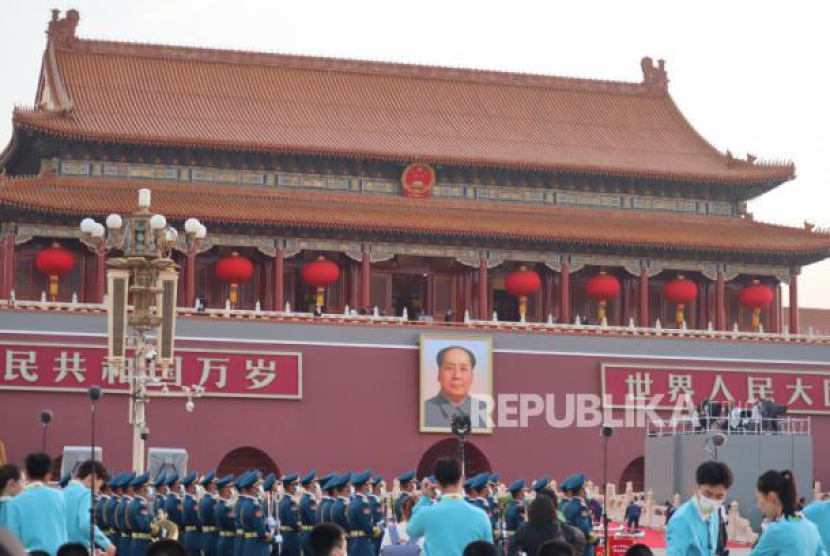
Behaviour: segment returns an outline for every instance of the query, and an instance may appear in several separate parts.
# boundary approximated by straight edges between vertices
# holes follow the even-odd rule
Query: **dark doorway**
[[[458,457],[459,453],[458,441],[454,438],[447,438],[436,443],[429,448],[423,455],[418,466],[418,477],[426,477],[432,474],[435,463],[439,458],[446,457]],[[491,468],[490,464],[483,452],[470,441],[465,441],[465,476],[470,477],[482,472],[490,472]]]
[[[273,460],[265,452],[253,447],[241,447],[233,450],[224,456],[220,462],[217,471],[217,476],[223,476],[232,473],[237,476],[251,469],[259,469],[265,476],[269,473],[274,473],[278,476],[280,476],[279,468]]]
[[[396,273],[392,275],[392,299],[394,315],[399,316],[403,315],[403,310],[406,309],[409,320],[417,320],[420,314],[424,312],[425,306],[425,299],[427,278],[421,274],[408,274]]]
[[[633,492],[644,492],[644,464],[645,466],[644,457],[638,457],[631,461],[622,472],[618,486],[618,492],[625,492],[626,484],[628,481],[632,482]]]
[[[520,320],[518,299],[503,289],[494,289],[492,293],[493,297],[493,310],[497,313],[498,321],[516,322]],[[491,315],[485,318],[490,319]]]

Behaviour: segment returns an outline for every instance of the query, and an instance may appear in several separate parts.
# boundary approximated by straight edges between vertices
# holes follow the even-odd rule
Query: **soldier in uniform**
[[[386,527],[382,494],[382,485],[383,477],[379,475],[370,480],[370,491],[368,495],[374,528],[374,546],[375,554],[379,555],[383,538],[383,534]]]
[[[197,472],[191,472],[182,482],[185,492],[182,507],[182,520],[184,527],[184,535],[183,544],[189,556],[200,556],[201,544],[200,522],[198,514],[198,502],[196,498],[197,490],[196,486],[198,476]]]
[[[167,515],[168,519],[177,525],[180,532],[184,532],[183,513],[183,505],[180,493],[180,478],[178,472],[175,471],[168,475],[167,480],[168,494],[165,503],[164,511]],[[184,540],[180,538],[180,543]]]
[[[215,504],[215,523],[218,529],[219,538],[216,547],[216,556],[233,556],[234,540],[235,535],[234,510],[234,504],[232,500],[232,487],[233,475],[228,475],[216,481],[216,487],[218,490],[218,499]]]
[[[244,530],[241,523],[241,511],[245,505],[250,504],[252,497],[244,495],[242,485],[246,483],[250,475],[256,475],[255,471],[249,471],[239,476],[235,485],[239,495],[234,507],[234,518],[235,534],[233,546],[233,556],[242,556],[244,547]],[[252,484],[255,479],[254,477]]]
[[[331,522],[331,510],[336,494],[333,484],[338,477],[338,473],[330,473],[330,474],[320,478],[320,484],[322,492],[321,500],[318,506],[318,523]]]
[[[272,537],[276,537],[274,542],[270,548],[272,556],[277,556],[280,552],[280,546],[282,537],[277,537],[279,496],[278,489],[278,481],[275,473],[269,473],[266,477],[262,484],[262,494],[260,501],[264,511],[266,528]]]
[[[374,532],[375,528],[372,521],[372,512],[368,497],[369,481],[371,477],[370,471],[365,471],[353,477],[352,482],[355,489],[355,494],[347,512],[350,529],[348,545],[348,556],[374,556]]]
[[[301,527],[299,505],[295,497],[299,483],[299,476],[296,472],[282,477],[282,481],[284,494],[279,504],[279,512],[280,530],[283,540],[280,554],[283,556],[299,556],[301,549]]]
[[[152,525],[153,519],[150,510],[150,506],[147,499],[148,489],[151,482],[149,473],[144,473],[135,479],[132,483],[135,495],[129,506],[128,510],[127,519],[131,532],[130,552],[128,556],[144,556],[151,541]]]
[[[331,509],[331,521],[341,527],[348,534],[350,530],[347,511],[350,503],[349,495],[350,493],[349,486],[351,479],[351,472],[347,472],[337,477],[333,485],[336,491],[336,498]]]
[[[211,472],[203,477],[201,484],[206,491],[198,504],[198,514],[201,525],[201,549],[204,556],[216,556],[217,545],[219,538],[215,512],[216,496],[216,477],[215,472]]]
[[[161,472],[154,483],[155,495],[153,502],[152,511],[154,518],[158,517],[159,511],[165,512],[166,501],[169,491],[167,484],[167,475]]]
[[[299,511],[302,530],[301,537],[301,549],[304,554],[311,554],[310,537],[311,530],[319,522],[317,516],[317,502],[314,496],[315,485],[317,484],[316,477],[316,471],[313,470],[300,479],[300,483],[304,490],[302,497],[299,503]]]
[[[107,534],[112,544],[118,548],[120,543],[120,529],[116,520],[116,509],[123,493],[122,486],[122,482],[126,475],[120,474],[111,480],[112,493],[110,498],[104,506],[104,511],[105,519],[108,525]]]
[[[109,529],[110,529],[105,512],[106,505],[112,495],[112,478],[110,478],[102,485],[99,497],[96,503],[95,509],[96,513],[96,524],[99,529],[107,538],[112,543],[110,539]]]
[[[586,479],[584,474],[579,473],[570,476],[562,482],[561,487],[563,491],[570,499],[564,504],[563,511],[566,521],[581,530],[585,536],[586,542],[585,549],[582,556],[593,556],[596,540],[593,535],[593,528],[591,512],[585,501],[585,483]]]
[[[117,554],[119,551],[122,555],[129,555],[131,538],[129,526],[126,520],[127,509],[132,500],[132,496],[133,490],[131,484],[136,478],[135,472],[132,472],[123,479],[123,493],[115,509],[115,519],[120,532],[120,538],[117,547]]]
[[[396,522],[402,521],[402,509],[403,503],[411,494],[414,488],[415,474],[415,470],[411,470],[397,477],[400,487],[400,493],[394,504],[394,511]]]
[[[239,484],[242,494],[240,498],[247,501],[238,508],[239,516],[239,522],[243,530],[244,538],[242,552],[242,556],[269,556],[272,539],[267,530],[264,513],[259,500],[256,495],[256,489],[259,483],[259,473],[255,472],[247,475]]]
[[[521,525],[526,519],[524,501],[525,493],[524,491],[525,483],[524,479],[520,479],[509,485],[508,490],[512,497],[504,512],[505,530],[505,540],[508,544],[508,554],[516,554],[515,548],[512,544],[511,539]]]
[[[491,522],[494,532],[494,536],[498,539],[501,534],[501,529],[500,525],[501,517],[501,508],[495,496],[500,478],[500,474],[496,473],[492,473],[487,477],[486,494],[485,498],[491,513]]]

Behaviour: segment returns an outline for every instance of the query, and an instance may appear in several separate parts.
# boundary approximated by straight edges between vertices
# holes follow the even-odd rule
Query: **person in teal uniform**
[[[133,490],[131,484],[136,478],[136,472],[131,472],[122,478],[122,487],[123,493],[115,509],[115,518],[120,534],[117,546],[117,552],[123,556],[130,554],[130,549],[131,537],[129,525],[126,521],[126,517],[127,509],[133,498]]]
[[[235,484],[238,495],[233,511],[234,527],[235,535],[233,545],[233,556],[242,556],[244,547],[244,530],[241,523],[241,512],[244,506],[250,503],[250,496],[245,495],[242,489],[242,484],[246,484],[248,478],[255,472],[249,471],[239,476]]]
[[[283,484],[284,494],[279,503],[279,512],[280,530],[283,540],[282,546],[280,552],[280,556],[299,556],[301,549],[301,523],[300,518],[299,505],[296,499],[296,494],[299,483],[299,475],[296,473],[291,473],[283,476],[281,480]]]
[[[314,526],[318,523],[317,514],[317,502],[313,495],[316,483],[316,470],[312,470],[300,479],[300,484],[304,490],[303,494],[299,502],[299,512],[302,531],[301,536],[301,549],[304,554],[310,554],[311,549],[310,542],[310,533]]]
[[[768,523],[749,556],[828,556],[815,523],[797,513],[797,504],[798,498],[795,480],[791,471],[787,470],[783,471],[769,470],[762,474],[756,482],[756,499],[758,506]]]
[[[336,492],[336,498],[331,509],[331,521],[341,527],[347,534],[351,531],[348,519],[348,507],[350,503],[349,497],[350,493],[349,487],[352,475],[350,471],[338,477],[334,485]]]
[[[414,488],[415,474],[415,470],[411,470],[397,477],[400,487],[400,493],[394,504],[394,513],[396,522],[400,522],[402,519],[402,511],[403,503],[411,494]]]
[[[233,511],[232,490],[233,475],[228,475],[221,478],[216,481],[217,494],[218,498],[214,506],[215,518],[215,523],[218,530],[218,539],[216,547],[216,556],[233,556],[233,549],[235,533],[235,527]]]
[[[271,552],[270,545],[272,541],[271,536],[267,529],[264,513],[260,502],[256,494],[259,483],[259,473],[250,473],[240,484],[241,495],[246,501],[239,510],[239,521],[244,533],[242,556],[269,556]]]
[[[339,476],[335,472],[327,478],[322,478],[320,483],[323,493],[321,500],[318,505],[319,523],[331,522],[331,510],[336,498],[336,490],[334,486]]]
[[[368,495],[369,483],[371,476],[371,471],[365,471],[353,477],[352,484],[355,489],[355,494],[348,508],[348,519],[350,527],[348,546],[348,556],[374,556],[374,528]]]
[[[106,469],[100,462],[90,460],[83,463],[78,467],[75,479],[71,480],[63,490],[64,501],[66,513],[67,539],[71,543],[79,543],[90,549],[90,513],[93,491],[97,493],[101,486],[108,478]],[[96,524],[94,530],[94,541],[97,548],[104,551],[111,556],[115,555],[115,548]],[[95,484],[93,484],[93,470],[95,477]],[[102,505],[99,500],[95,506]]]
[[[185,492],[182,503],[182,522],[184,526],[184,533],[183,544],[189,556],[200,556],[201,546],[201,525],[198,513],[197,489],[198,477],[198,472],[191,472],[182,482]]]
[[[168,494],[165,502],[165,506],[164,510],[167,515],[167,518],[178,526],[180,533],[180,537],[179,542],[183,541],[182,537],[186,537],[186,532],[184,531],[183,512],[183,503],[180,492],[181,483],[179,473],[175,471],[168,474],[167,481]]]
[[[154,518],[158,516],[159,511],[165,512],[166,499],[169,491],[167,485],[167,475],[164,473],[160,473],[154,482],[155,494],[153,502],[152,511]]]
[[[216,549],[219,537],[215,514],[216,494],[216,476],[215,472],[210,472],[202,478],[201,484],[205,491],[203,496],[198,503],[198,515],[201,526],[201,549],[204,556],[216,556]]]
[[[733,475],[729,467],[724,462],[708,461],[698,466],[695,477],[696,485],[693,496],[677,509],[668,523],[666,533],[666,556],[711,556],[717,552],[720,526],[719,511],[733,482]]]
[[[48,487],[52,459],[46,453],[35,453],[26,457],[25,467],[29,482],[21,493],[8,502],[6,519],[8,529],[21,543],[28,552],[40,551],[56,556],[59,547],[67,542],[65,502],[62,492]]]
[[[151,513],[151,507],[148,498],[149,487],[152,483],[149,473],[144,473],[132,481],[134,496],[128,508],[128,520],[131,531],[130,554],[121,556],[145,556],[147,549],[151,542],[153,517]]]
[[[593,535],[593,525],[591,512],[585,500],[585,486],[586,478],[584,474],[578,473],[570,476],[563,481],[561,485],[562,490],[571,497],[565,504],[562,511],[567,522],[579,529],[585,537],[586,541],[583,556],[593,556],[596,544],[596,540]]]
[[[383,534],[386,526],[382,496],[382,485],[383,477],[379,475],[370,480],[370,491],[368,495],[374,529],[374,546],[375,554],[379,556],[383,539]]]
[[[505,529],[506,537],[509,538],[515,534],[521,524],[525,522],[526,516],[524,501],[525,494],[524,490],[525,486],[525,479],[520,479],[510,484],[507,489],[513,497],[507,505],[504,513]]]
[[[830,553],[830,500],[815,501],[810,504],[803,510],[803,514],[806,518],[815,523],[819,531],[826,552]]]
[[[24,485],[23,475],[19,467],[13,464],[5,464],[0,467],[0,528],[8,528],[8,505],[14,496],[18,495],[23,491]]]

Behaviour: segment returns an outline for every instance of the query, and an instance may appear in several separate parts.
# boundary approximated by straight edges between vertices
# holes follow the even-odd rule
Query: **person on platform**
[[[283,542],[280,553],[281,556],[299,556],[301,549],[301,533],[302,531],[298,501],[296,499],[296,495],[299,484],[299,475],[295,473],[282,476],[282,482],[284,490],[284,494],[279,503],[279,510],[280,532],[283,538]]]
[[[586,502],[587,493],[585,487],[586,478],[584,474],[578,473],[567,477],[562,483],[560,488],[571,498],[562,506],[562,511],[567,522],[577,528],[581,531],[586,540],[585,546],[583,552],[583,556],[593,556],[597,540],[593,535],[593,523],[590,510]]]
[[[219,538],[218,530],[216,522],[216,513],[215,509],[216,499],[216,476],[215,472],[210,472],[202,478],[201,484],[204,489],[204,494],[198,503],[198,515],[201,526],[201,548],[203,556],[216,556],[217,545]]]
[[[724,462],[707,461],[698,466],[695,479],[696,485],[693,497],[684,503],[677,509],[668,523],[666,536],[667,542],[666,556],[710,556],[719,552],[718,542],[720,527],[719,508],[726,498],[727,493],[733,482],[733,476],[729,467]]]
[[[825,550],[830,554],[830,501],[825,500],[821,501],[815,501],[805,507],[803,514],[806,518],[815,523],[820,533]]]
[[[0,528],[8,528],[8,505],[12,498],[20,494],[24,488],[24,482],[22,473],[19,467],[13,464],[5,464],[0,467]]]
[[[151,506],[148,496],[150,487],[152,483],[149,473],[144,473],[132,481],[134,496],[128,508],[128,515],[127,519],[130,525],[131,531],[130,554],[121,556],[145,556],[151,541],[151,536],[154,532],[153,527],[154,519],[151,512]]]
[[[548,540],[564,540],[557,516],[553,501],[545,496],[539,496],[531,504],[528,511],[528,521],[519,527],[511,545],[511,554],[521,551],[527,554],[536,554],[540,546]]]
[[[374,556],[374,526],[372,522],[371,509],[368,496],[369,482],[371,478],[371,472],[367,470],[353,477],[352,484],[355,490],[355,494],[348,508],[348,519],[350,527],[348,552],[348,556]]]
[[[461,346],[450,346],[440,350],[436,356],[438,370],[437,375],[440,390],[438,394],[424,402],[424,423],[426,427],[438,427],[447,428],[451,427],[452,417],[457,414],[461,414],[471,417],[472,428],[485,428],[487,424],[487,403],[483,400],[471,396],[476,360],[474,353],[470,350]]]
[[[182,512],[181,517],[184,528],[184,533],[183,544],[189,556],[200,556],[201,546],[201,536],[200,529],[201,525],[198,513],[197,488],[198,476],[198,472],[191,472],[182,482],[185,492],[182,503]]]
[[[322,522],[314,527],[310,536],[311,556],[346,556],[348,543],[346,532],[336,524],[328,522]]]
[[[508,486],[508,491],[512,497],[504,512],[505,530],[505,535],[507,539],[511,539],[526,520],[526,515],[524,502],[525,494],[525,479],[519,479]],[[512,547],[513,541],[508,541]]]
[[[399,484],[400,491],[399,495],[395,501],[394,508],[394,513],[396,521],[401,521],[402,515],[401,509],[406,498],[410,496],[414,489],[415,473],[413,469],[397,477]]]
[[[243,556],[269,556],[271,552],[270,545],[273,539],[267,529],[264,515],[261,504],[256,494],[259,483],[259,473],[250,473],[245,479],[240,482],[240,490],[247,501],[239,510],[239,520],[244,533],[244,538],[242,552]]]
[[[348,509],[350,502],[350,485],[352,476],[351,472],[347,472],[338,477],[334,485],[336,492],[336,498],[331,509],[331,521],[341,527],[348,535],[351,531],[350,524],[348,520]]]
[[[443,493],[437,503],[433,503],[427,495],[421,496],[413,511],[413,515],[407,529],[410,539],[425,538],[425,553],[431,556],[458,556],[470,542],[481,540],[493,543],[493,533],[490,521],[486,513],[463,500],[461,489],[462,470],[460,462],[454,458],[441,458],[435,463],[434,475]]]
[[[788,470],[782,471],[769,470],[761,475],[756,482],[756,499],[758,507],[769,522],[749,556],[828,556],[816,525],[796,512],[797,498],[796,484],[792,472]]]
[[[216,547],[216,556],[233,556],[233,548],[235,533],[234,513],[233,515],[234,505],[232,499],[232,483],[234,479],[234,475],[228,475],[216,481],[216,485],[218,498],[214,506],[215,518],[215,523],[217,527],[219,536]]]
[[[639,531],[639,523],[641,515],[641,508],[635,499],[632,499],[626,508],[624,516],[624,521],[625,519],[627,529],[631,531]]]
[[[310,533],[314,526],[318,523],[317,514],[317,502],[314,495],[317,483],[316,478],[317,477],[316,470],[312,470],[300,479],[300,484],[303,489],[303,493],[299,503],[299,509],[301,528],[301,549],[305,555],[310,551],[309,539]]]
[[[90,512],[93,493],[98,493],[102,484],[108,480],[108,473],[102,464],[97,461],[89,460],[84,462],[78,467],[75,477],[63,490],[66,519],[67,538],[69,543],[79,543],[90,549]],[[99,528],[96,524],[94,530],[94,539],[96,547],[110,556],[115,556],[115,547]],[[101,505],[102,501],[97,501],[96,506]],[[96,477],[93,485],[93,475]]]
[[[40,551],[56,556],[58,548],[67,542],[65,502],[62,492],[47,486],[51,476],[52,459],[45,453],[34,453],[25,458],[25,467],[29,482],[22,493],[12,498],[7,507],[7,527],[20,541],[28,552]]]

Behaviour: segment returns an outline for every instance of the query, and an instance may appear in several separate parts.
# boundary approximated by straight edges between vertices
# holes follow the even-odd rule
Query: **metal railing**
[[[807,417],[794,417],[788,416],[776,418],[761,418],[743,417],[735,420],[725,416],[716,418],[711,418],[709,423],[693,417],[674,418],[667,421],[651,421],[647,423],[647,436],[706,435],[720,434],[731,435],[811,435],[811,419]]]

